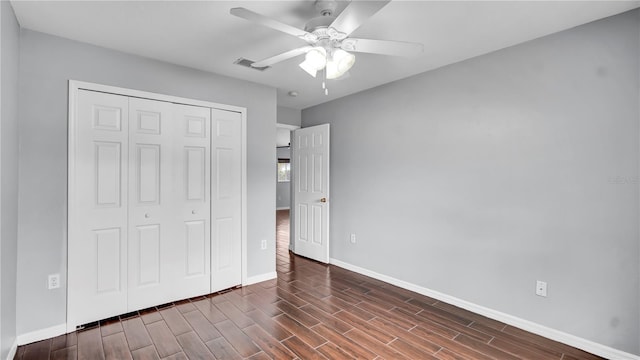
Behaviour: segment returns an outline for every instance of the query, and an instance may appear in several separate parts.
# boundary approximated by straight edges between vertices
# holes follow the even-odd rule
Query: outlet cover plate
[[[58,274],[52,274],[48,276],[48,289],[55,289],[60,287],[60,275]]]
[[[539,279],[536,283],[536,295],[544,297],[547,297],[547,283],[543,281],[539,281]]]

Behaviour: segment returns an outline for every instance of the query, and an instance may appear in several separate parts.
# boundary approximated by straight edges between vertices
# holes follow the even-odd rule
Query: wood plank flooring
[[[324,265],[288,253],[289,215],[287,210],[277,212],[277,263],[278,279],[232,290],[164,305],[102,321],[84,330],[19,347],[15,360],[43,359],[349,359],[436,359],[445,360],[470,359],[601,359],[596,356],[392,285],[333,266]]]

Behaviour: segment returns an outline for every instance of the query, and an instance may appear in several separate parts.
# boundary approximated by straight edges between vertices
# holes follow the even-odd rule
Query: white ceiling
[[[263,72],[234,65],[234,60],[243,57],[256,61],[305,44],[302,40],[249,22],[228,14],[231,7],[244,7],[302,29],[306,21],[318,15],[312,0],[293,1],[36,1],[15,1],[11,2],[22,27],[113,49],[272,86],[278,88],[278,105],[301,109],[403,78],[629,10],[640,6],[639,1],[392,1],[353,33],[352,37],[407,41],[424,43],[425,52],[412,59],[358,53],[348,79],[328,81],[329,95],[325,97],[319,80],[312,78],[296,65],[303,60],[297,57],[278,64]],[[296,98],[286,95],[291,89],[300,93]],[[347,4],[341,3],[338,12]]]

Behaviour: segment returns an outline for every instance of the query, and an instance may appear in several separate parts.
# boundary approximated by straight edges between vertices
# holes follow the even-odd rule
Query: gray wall
[[[297,126],[301,126],[301,110],[294,109],[281,106],[277,106],[277,123]]]
[[[332,134],[331,189],[331,257],[631,353],[640,354],[639,220],[639,12],[635,10],[327,103],[302,111],[303,127],[330,122]],[[548,298],[534,295],[535,279],[548,281]],[[349,233],[357,233],[358,244],[349,244]]]
[[[276,173],[276,207],[281,209],[284,208],[290,208],[291,202],[291,182],[277,182],[277,170]],[[277,159],[290,159],[290,148],[277,148]]]
[[[0,171],[1,175],[0,190],[0,264],[1,268],[0,289],[0,359],[6,359],[10,348],[16,340],[16,286],[17,264],[18,184],[18,96],[19,40],[19,27],[11,5],[8,1],[0,1],[1,31],[0,49],[1,55],[1,75],[0,154]]]
[[[73,79],[246,107],[248,111],[247,141],[248,147],[248,276],[255,276],[275,271],[275,202],[273,169],[275,156],[275,138],[263,136],[274,131],[276,120],[276,92],[273,88],[118,52],[23,29],[21,34],[19,107],[20,111],[20,192],[18,267],[18,335],[64,323],[66,318],[66,278],[61,280],[63,287],[50,291],[45,288],[47,274],[60,272],[64,278],[66,270],[67,152],[67,98],[68,80]],[[265,238],[268,243],[268,250],[260,250],[260,243]]]

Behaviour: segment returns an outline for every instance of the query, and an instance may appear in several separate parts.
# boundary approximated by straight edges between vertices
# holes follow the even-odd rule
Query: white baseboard
[[[18,343],[16,338],[13,343],[10,349],[9,350],[6,360],[13,360],[17,351]]]
[[[609,359],[626,360],[640,360],[639,356],[616,349],[573,335],[554,329],[523,319],[485,307],[439,292],[363,268],[332,258],[329,263],[339,267],[386,282],[391,284],[435,299],[470,311],[547,338]]]
[[[286,206],[288,207],[277,207],[276,210],[290,210],[290,207]]]
[[[15,349],[19,345],[23,345],[58,336],[67,333],[67,324],[61,324],[55,326],[31,332],[23,334],[17,336]],[[277,278],[277,272],[271,272],[259,275],[248,277],[243,285],[245,286]],[[9,358],[13,360],[13,357]]]
[[[261,282],[271,280],[277,278],[277,273],[278,272],[274,271],[272,272],[263,274],[250,277],[247,278],[245,283],[242,285],[245,286],[250,285]]]
[[[17,336],[17,344],[22,345],[29,344],[34,342],[51,338],[61,335],[65,334],[67,329],[66,323],[31,332],[23,334]]]

